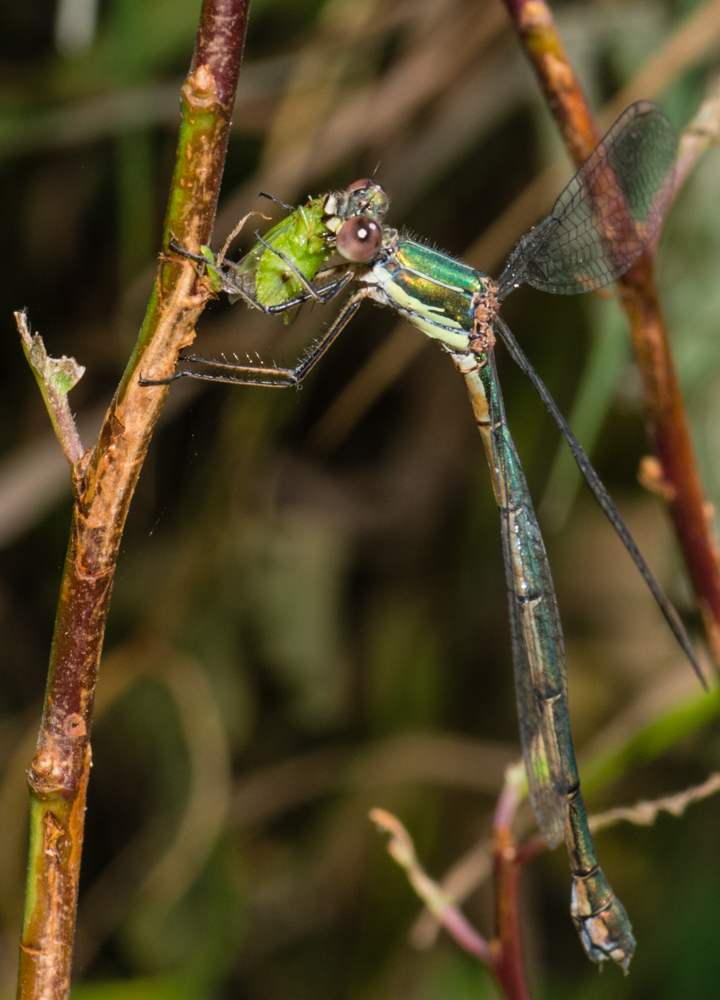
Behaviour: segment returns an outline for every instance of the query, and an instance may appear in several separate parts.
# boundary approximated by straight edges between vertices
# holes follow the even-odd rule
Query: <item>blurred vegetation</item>
[[[366,818],[369,806],[384,806],[406,821],[426,869],[437,877],[486,834],[505,765],[519,755],[497,514],[464,387],[447,357],[377,308],[367,305],[299,393],[176,383],[141,478],[121,554],[99,688],[76,951],[76,1000],[174,1000],[185,997],[478,999],[495,996],[489,976],[442,935],[432,949],[415,952],[407,937],[420,906]],[[0,660],[0,990],[13,995],[26,854],[26,769],[34,746],[70,511],[69,476],[14,330],[11,311],[26,305],[53,356],[72,355],[88,370],[72,397],[85,443],[90,443],[131,350],[151,285],[176,142],[180,83],[189,63],[200,0],[29,0],[3,9],[0,54],[1,273]],[[560,150],[559,140],[498,0],[254,0],[215,241],[218,246],[262,189],[291,202],[377,172],[393,199],[390,220],[461,256]],[[611,530],[558,459],[544,524],[568,645],[572,726],[599,808],[678,791],[720,768],[718,698],[703,703],[688,667]],[[584,957],[568,915],[569,876],[563,851],[537,859],[524,875],[524,903],[529,969],[537,996],[567,1000],[705,997],[720,978],[720,801],[711,799],[648,829],[624,825],[597,836],[602,865],[633,921],[639,948],[628,979],[611,969],[601,978]],[[698,636],[699,623],[659,499],[641,491],[635,473],[646,448],[637,380],[615,303],[598,297],[556,298],[524,289],[507,302],[506,317],[566,413],[585,379],[585,437],[597,433],[593,456],[641,546]],[[659,254],[659,273],[708,493],[720,502],[720,170],[714,149],[694,172],[673,210]],[[693,3],[590,0],[557,6],[559,27],[595,106],[601,107],[692,12]],[[292,326],[218,301],[206,313],[197,344],[204,355],[238,352],[290,361],[329,321],[331,309],[307,308]],[[531,388],[498,351],[509,419],[534,497],[542,498],[559,441]],[[696,112],[720,53],[720,44],[657,97],[680,129]],[[492,900],[487,883],[469,898],[464,911],[486,933],[492,932]],[[480,265],[494,274],[519,233],[509,223]],[[354,406],[360,384],[368,404]]]

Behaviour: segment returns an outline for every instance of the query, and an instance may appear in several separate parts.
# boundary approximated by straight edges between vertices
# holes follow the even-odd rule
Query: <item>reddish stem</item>
[[[720,557],[712,525],[712,509],[705,497],[690,434],[687,416],[654,279],[652,255],[647,251],[618,282],[621,302],[630,322],[631,333],[642,378],[647,430],[662,468],[658,492],[668,499],[671,515],[700,609],[703,615],[709,642],[716,662],[720,664]],[[580,166],[590,154],[600,138],[589,104],[560,40],[551,12],[544,0],[505,0],[507,8],[535,71],[576,166]]]
[[[550,108],[560,129],[571,157],[577,166],[583,163],[600,139],[598,128],[584,92],[571,65],[561,40],[551,12],[544,0],[504,0],[518,34],[535,71]]]
[[[621,300],[630,322],[631,334],[642,378],[646,426],[662,469],[660,493],[668,502],[671,516],[704,621],[711,649],[716,663],[720,663],[720,556],[712,523],[713,508],[706,498],[701,481],[676,368],[672,357],[668,333],[660,305],[651,258],[646,253],[619,281]]]
[[[519,885],[522,868],[527,858],[518,852],[512,829],[512,825],[519,800],[517,783],[506,781],[498,801],[493,820],[494,884],[496,907],[496,937],[490,943],[491,966],[508,1000],[531,1000],[525,974],[519,906]]]

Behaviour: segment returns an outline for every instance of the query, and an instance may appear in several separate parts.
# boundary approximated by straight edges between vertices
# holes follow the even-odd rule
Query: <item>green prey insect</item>
[[[570,731],[564,641],[547,555],[520,462],[507,425],[493,351],[497,335],[532,382],[562,432],[595,497],[631,555],[687,657],[702,680],[698,662],[681,621],[646,564],[619,513],[546,388],[499,314],[499,303],[522,282],[553,293],[572,294],[600,288],[627,271],[658,232],[671,197],[677,139],[668,120],[656,105],[642,100],[624,112],[559,197],[550,215],[518,242],[497,282],[454,258],[381,223],[374,215],[338,213],[337,195],[324,199],[325,227],[335,235],[334,246],[348,263],[319,272],[313,291],[306,289],[284,307],[313,298],[328,301],[352,276],[359,283],[317,345],[293,369],[208,361],[194,354],[180,359],[188,365],[211,365],[215,372],[183,368],[169,379],[144,382],[157,385],[186,375],[223,382],[275,386],[297,385],[351,320],[365,298],[393,309],[442,346],[463,375],[489,464],[500,517],[521,739],[531,801],[541,831],[551,849],[566,839],[572,877],[571,914],[588,956],[598,964],[610,958],[627,970],[635,948],[630,921],[600,868],[589,830]],[[220,272],[224,289],[248,299],[235,283],[237,268]],[[281,259],[301,279],[290,254]]]
[[[351,272],[338,283],[329,285],[318,291],[312,283],[322,265],[326,264],[336,251],[336,235],[326,224],[333,218],[341,223],[355,216],[369,217],[379,223],[386,213],[389,202],[384,190],[370,179],[352,183],[346,190],[312,199],[297,208],[272,198],[290,213],[261,237],[256,233],[258,242],[238,263],[225,261],[225,254],[230,243],[246,221],[247,215],[230,236],[222,252],[216,258],[209,247],[203,246],[196,260],[204,260],[214,291],[228,291],[231,302],[243,301],[268,313],[281,313],[287,323],[290,318],[290,310],[310,298],[323,302],[334,296],[353,276]],[[182,249],[171,244],[172,248],[184,253]],[[332,203],[332,214],[327,210]]]

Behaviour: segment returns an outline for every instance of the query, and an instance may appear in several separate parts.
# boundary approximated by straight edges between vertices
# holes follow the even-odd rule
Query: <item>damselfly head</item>
[[[379,221],[383,219],[389,207],[389,197],[382,187],[371,179],[363,179],[352,183],[344,192],[346,201],[345,206],[346,218],[356,215],[367,215]]]
[[[371,179],[366,178],[354,182],[341,192],[333,192],[327,196],[323,208],[326,216],[325,225],[332,232],[337,234],[342,226],[350,219],[355,216],[366,216],[380,223],[388,209],[389,199],[382,187]]]

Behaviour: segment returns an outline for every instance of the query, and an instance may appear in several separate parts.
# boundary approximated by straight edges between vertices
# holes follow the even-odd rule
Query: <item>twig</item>
[[[604,729],[582,755],[581,768],[584,788],[589,792],[601,789],[617,779],[631,767],[656,757],[680,738],[706,724],[718,715],[718,690],[715,686],[710,695],[701,690],[680,659],[677,668],[655,684]],[[441,889],[460,906],[490,875],[491,843],[484,839],[454,863],[439,881]],[[429,948],[435,941],[438,929],[437,920],[425,908],[412,929],[412,940],[417,948]],[[518,814],[514,824],[516,838],[522,845],[518,850],[519,854],[532,848],[534,838],[522,843],[535,822],[529,809]],[[589,819],[592,831],[603,813]],[[700,789],[708,788],[712,795],[712,787],[709,782]],[[626,818],[624,811],[619,818]]]
[[[631,333],[642,378],[647,428],[662,469],[663,484],[669,498],[669,509],[704,620],[709,641],[716,663],[720,664],[720,557],[690,435],[687,417],[657,291],[651,254],[647,251],[617,283],[621,302],[630,322]],[[599,135],[590,107],[562,45],[551,12],[543,0],[504,0],[576,166],[580,166],[596,145]]]
[[[489,942],[472,927],[458,907],[456,897],[437,882],[431,879],[419,864],[411,837],[397,818],[382,809],[373,809],[369,815],[379,828],[391,835],[387,851],[406,872],[413,888],[433,916],[463,949],[477,958],[491,969],[508,1000],[530,1000],[525,974],[519,914],[519,879],[524,864],[546,846],[543,837],[536,837],[518,851],[512,829],[517,807],[525,797],[526,782],[523,762],[507,768],[504,786],[499,798],[493,821],[493,844],[497,935]]]
[[[442,889],[439,884],[430,878],[419,864],[411,837],[400,821],[394,816],[383,809],[375,808],[370,811],[369,816],[380,830],[391,835],[387,847],[392,858],[404,869],[415,892],[458,944],[465,950],[488,965],[492,963],[489,943],[472,927],[450,897]]]
[[[677,818],[681,816],[689,805],[703,800],[720,791],[720,773],[715,772],[703,784],[691,787],[683,792],[655,800],[642,800],[631,807],[618,807],[590,817],[589,824],[592,833],[612,826],[622,821],[627,821],[636,825],[649,826],[653,824],[660,812],[666,812]]]
[[[534,70],[572,158],[578,168],[582,164],[599,141],[600,135],[587,100],[560,38],[552,13],[544,0],[504,0],[512,21]]]
[[[685,128],[681,134],[675,172],[674,195],[680,190],[699,159],[712,145],[717,145],[720,141],[720,76],[714,80],[707,98],[703,102],[694,118]]]
[[[524,766],[520,764],[508,769],[506,783],[499,798],[493,820],[493,837],[497,936],[489,943],[470,926],[458,907],[458,903],[487,876],[488,870],[485,865],[478,866],[472,885],[464,885],[462,897],[450,888],[447,877],[440,883],[430,879],[418,862],[411,837],[397,818],[381,809],[372,810],[370,816],[379,828],[391,834],[388,850],[391,855],[406,871],[411,884],[433,918],[446,929],[459,945],[489,966],[497,976],[508,998],[527,998],[519,919],[518,890],[520,873],[525,864],[547,848],[544,838],[537,833],[518,848],[512,832],[512,826],[518,806],[525,796]],[[631,807],[620,807],[589,817],[590,830],[594,833],[623,821],[645,826],[652,825],[661,811],[680,818],[688,806],[720,792],[720,772],[711,775],[704,783],[677,794],[649,801],[641,801]],[[413,939],[417,946],[427,947],[430,941],[417,942],[418,924],[413,930]]]
[[[24,353],[39,386],[55,432],[64,454],[71,466],[80,459],[83,453],[82,443],[66,395],[77,383],[86,370],[72,358],[55,359],[48,356],[42,339],[38,333],[31,335],[29,322],[26,311],[18,311],[14,314]]]
[[[483,838],[453,864],[439,882],[441,889],[453,899],[459,905],[491,876],[493,868],[492,851],[492,843],[489,838]],[[416,949],[423,950],[430,948],[435,942],[439,928],[438,921],[425,906],[419,915],[410,932],[410,940]]]
[[[35,756],[28,774],[31,800],[31,843],[17,995],[25,1000],[63,1000],[68,996],[87,785],[91,761],[90,736],[94,695],[116,561],[127,512],[154,427],[162,408],[168,389],[142,387],[137,379],[141,371],[159,377],[172,372],[179,349],[193,340],[195,324],[207,296],[197,293],[193,264],[163,258],[139,339],[104,423],[95,449],[75,462],[73,470],[76,499],[49,666],[45,706]],[[194,56],[183,90],[180,139],[164,233],[166,249],[170,233],[191,249],[209,241],[216,209],[246,27],[249,0],[204,0]]]

